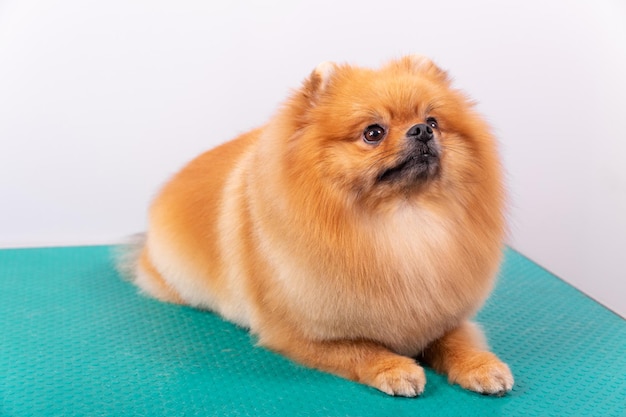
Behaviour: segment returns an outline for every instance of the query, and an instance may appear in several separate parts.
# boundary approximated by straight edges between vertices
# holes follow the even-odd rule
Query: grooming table
[[[113,268],[111,246],[0,250],[0,416],[429,416],[626,416],[626,321],[511,249],[507,249],[497,288],[476,319],[484,327],[494,351],[509,364],[517,380],[513,391],[503,398],[485,397],[448,384],[445,378],[428,369],[425,394],[416,399],[388,397],[374,389],[301,366],[258,346],[247,332],[209,312],[158,302],[138,294],[134,286],[122,280]]]

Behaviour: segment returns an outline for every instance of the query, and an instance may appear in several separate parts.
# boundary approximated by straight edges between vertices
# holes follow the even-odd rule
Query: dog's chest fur
[[[480,306],[490,287],[490,277],[463,276],[463,265],[458,265],[454,255],[459,246],[457,240],[462,231],[455,230],[444,220],[411,207],[397,212],[384,223],[373,224],[363,228],[361,237],[363,244],[361,248],[344,253],[335,251],[306,259],[294,259],[288,251],[288,247],[274,247],[271,256],[268,250],[263,250],[279,272],[275,278],[284,296],[284,304],[312,339],[365,339],[378,341],[401,353],[415,355],[430,342],[452,327]]]

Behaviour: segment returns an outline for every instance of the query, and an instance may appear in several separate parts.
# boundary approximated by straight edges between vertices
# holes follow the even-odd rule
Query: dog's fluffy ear
[[[310,123],[309,117],[311,110],[316,108],[324,94],[337,76],[340,67],[336,64],[331,62],[323,62],[319,64],[303,82],[301,88],[295,91],[290,99],[289,104],[284,110],[288,116],[285,120],[289,120],[289,123],[294,124],[293,128],[297,129]]]
[[[311,103],[315,103],[319,97],[328,87],[336,73],[338,67],[334,63],[326,61],[319,64],[305,81],[303,91]]]
[[[406,56],[395,62],[402,67],[410,71],[428,76],[436,79],[442,82],[449,83],[450,79],[447,72],[439,67],[429,58],[425,56],[417,54],[412,54],[407,56]]]

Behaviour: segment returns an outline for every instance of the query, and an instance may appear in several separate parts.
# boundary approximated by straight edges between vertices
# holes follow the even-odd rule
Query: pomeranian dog
[[[505,229],[502,175],[494,137],[467,97],[453,87],[447,74],[426,57],[408,56],[391,62],[377,70],[330,63],[320,64],[267,124],[197,157],[167,183],[151,206],[147,233],[138,253],[132,279],[145,292],[160,300],[211,310],[256,334],[260,344],[300,363],[371,386],[391,395],[411,397],[422,394],[427,380],[418,360],[447,375],[450,382],[479,393],[501,395],[512,389],[514,379],[507,365],[490,352],[480,329],[470,321],[490,293],[501,259]]]

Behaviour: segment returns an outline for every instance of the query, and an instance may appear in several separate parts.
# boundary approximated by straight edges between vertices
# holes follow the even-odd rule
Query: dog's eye
[[[384,138],[385,134],[385,130],[382,126],[375,124],[376,125],[371,125],[366,128],[363,133],[363,139],[366,143],[371,144],[375,144],[379,142]]]
[[[438,121],[433,117],[428,117],[426,120],[426,124],[432,128],[434,129],[438,129]]]

